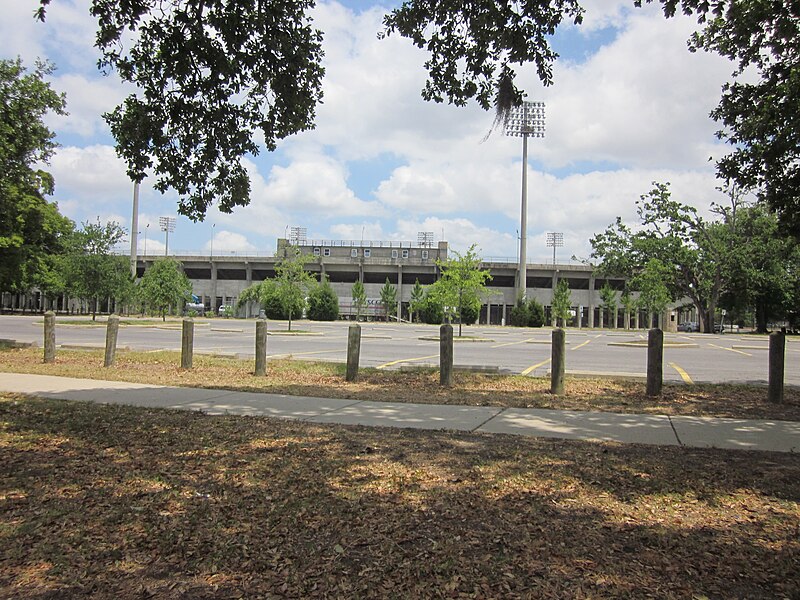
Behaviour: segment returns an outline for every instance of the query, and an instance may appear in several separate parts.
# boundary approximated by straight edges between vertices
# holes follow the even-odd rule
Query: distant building
[[[384,315],[379,303],[380,291],[387,279],[397,288],[398,307],[397,315],[408,320],[411,291],[417,279],[424,287],[432,284],[441,276],[437,261],[447,261],[449,244],[445,241],[425,243],[388,241],[300,240],[297,245],[303,253],[314,258],[305,267],[319,279],[325,275],[338,296],[343,319],[355,314],[351,292],[353,283],[360,280],[364,285],[368,297],[367,317]],[[211,313],[215,315],[220,305],[236,305],[243,290],[253,284],[275,276],[275,264],[282,258],[289,243],[286,239],[278,239],[275,256],[244,255],[221,253],[212,257],[204,255],[175,255],[193,286],[193,292]],[[590,265],[527,264],[527,298],[534,298],[544,305],[548,322],[554,287],[559,278],[565,278],[570,286],[574,317],[569,325],[575,327],[595,327],[601,325],[599,289],[607,279],[596,277]],[[479,322],[500,325],[508,322],[509,313],[516,301],[515,283],[518,264],[512,259],[488,259],[480,267],[489,270],[492,278],[488,285],[489,294],[483,299]],[[35,291],[27,294],[2,294],[2,309],[18,309],[24,306],[34,310],[42,309],[44,302]],[[55,309],[63,311],[82,312],[78,301],[64,297],[55,303]],[[147,267],[160,257],[140,256],[137,263],[137,274],[140,278]],[[647,327],[650,321],[644,311],[631,316],[631,327]],[[252,317],[258,314],[258,305],[250,303],[239,311],[239,316]],[[609,285],[622,291],[625,281],[617,278],[608,278]],[[616,327],[624,327],[621,308],[616,316]],[[602,323],[607,327],[611,324],[607,315]],[[675,321],[674,311],[667,319]]]

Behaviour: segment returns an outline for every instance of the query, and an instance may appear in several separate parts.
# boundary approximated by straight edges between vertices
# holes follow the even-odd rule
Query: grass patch
[[[0,352],[0,371],[32,373],[144,383],[349,399],[482,406],[523,407],[632,413],[794,420],[800,420],[800,388],[787,387],[784,405],[766,403],[767,390],[765,386],[700,384],[696,385],[666,384],[660,398],[647,397],[644,382],[619,379],[574,377],[567,379],[565,396],[554,396],[549,393],[550,379],[483,373],[455,372],[453,388],[441,388],[437,370],[392,371],[363,368],[356,383],[345,382],[343,364],[280,359],[269,361],[267,377],[254,377],[254,361],[195,354],[192,370],[180,370],[180,354],[176,352],[127,352],[118,354],[114,368],[102,368],[103,352],[99,350],[59,350],[55,364],[42,364],[42,349],[17,349]]]
[[[136,598],[650,598],[794,598],[799,596],[800,461],[793,455],[530,439],[518,437],[316,425],[306,423],[24,398],[0,393],[0,598],[49,598],[131,599]]]

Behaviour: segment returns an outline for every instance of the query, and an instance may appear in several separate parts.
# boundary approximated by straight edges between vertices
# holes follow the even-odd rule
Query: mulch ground
[[[800,459],[794,455],[543,440],[504,436],[350,427],[37,399],[0,394],[0,598],[92,598],[120,600],[154,598],[799,598],[800,590]]]

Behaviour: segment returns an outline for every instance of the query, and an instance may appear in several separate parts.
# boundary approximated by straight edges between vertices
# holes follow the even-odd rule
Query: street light
[[[145,230],[144,247],[144,258],[146,264],[147,254],[147,235],[149,228],[150,224],[148,223],[147,222]]]
[[[528,136],[543,138],[545,133],[545,104],[541,102],[533,102],[525,101],[519,106],[513,107],[505,124],[505,135],[523,138],[522,172],[521,214],[520,245],[517,290],[517,295],[524,298],[526,293],[527,274],[526,270],[527,264],[527,144]]]
[[[162,216],[159,219],[160,230],[165,232],[165,258],[168,254],[168,245],[169,233],[175,230],[176,219],[174,217]]]

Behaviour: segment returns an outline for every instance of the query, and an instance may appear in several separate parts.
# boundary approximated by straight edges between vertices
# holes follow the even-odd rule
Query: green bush
[[[522,327],[542,327],[545,322],[545,311],[543,305],[533,298],[527,302],[522,299],[518,299],[517,304],[511,309],[509,317],[509,324],[513,326]]]
[[[338,319],[339,315],[339,304],[337,296],[327,279],[313,288],[309,294],[308,299],[308,318],[317,321],[333,321]]]
[[[427,293],[421,304],[419,311],[419,318],[423,323],[432,324],[442,324],[444,320],[444,310],[440,303],[428,294]]]
[[[528,318],[528,327],[542,327],[545,323],[545,311],[544,306],[535,299],[531,299],[527,304]]]

